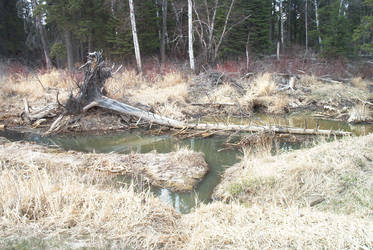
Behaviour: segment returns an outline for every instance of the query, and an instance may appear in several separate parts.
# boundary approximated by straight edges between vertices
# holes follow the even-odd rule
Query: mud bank
[[[126,155],[113,153],[107,154],[100,154],[72,152],[66,152],[59,149],[49,148],[33,144],[16,142],[11,143],[6,140],[1,138],[0,143],[0,160],[3,164],[2,168],[10,168],[13,166],[20,166],[32,163],[49,168],[71,168],[78,169],[83,171],[88,170],[101,171],[116,174],[132,176],[140,176],[151,185],[168,188],[174,191],[191,191],[204,176],[208,171],[208,166],[204,159],[203,153],[199,153],[184,149],[165,154],[159,154],[155,152],[140,154],[134,153]]]

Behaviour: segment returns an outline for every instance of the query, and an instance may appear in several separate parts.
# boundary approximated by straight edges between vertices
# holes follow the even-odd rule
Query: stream
[[[104,135],[72,135],[44,137],[40,135],[32,133],[23,133],[6,130],[0,132],[0,136],[5,137],[12,141],[20,141],[18,140],[30,141],[49,146],[57,146],[65,150],[72,150],[85,152],[106,153],[114,152],[119,153],[128,153],[132,152],[145,153],[155,150],[159,153],[165,153],[174,151],[181,147],[187,147],[194,151],[203,152],[210,169],[206,176],[192,192],[171,192],[170,190],[161,188],[151,188],[153,193],[182,213],[189,213],[196,204],[196,202],[209,202],[212,193],[215,187],[219,183],[221,173],[228,167],[240,161],[242,154],[239,150],[234,150],[230,149],[222,150],[227,137],[219,136],[215,136],[207,138],[196,138],[181,140],[169,135],[147,135],[140,130],[135,130]],[[296,127],[303,127],[314,128],[318,125],[320,129],[328,129],[350,131],[355,135],[363,135],[373,132],[373,124],[361,125],[351,125],[347,123],[329,120],[322,120],[314,118],[304,117],[257,116],[255,118],[258,124],[263,124],[290,125]],[[287,142],[280,142],[279,147],[284,150],[301,148],[303,146],[299,143],[291,144]],[[242,119],[230,122],[242,123]],[[119,178],[118,181],[129,181],[124,178]]]

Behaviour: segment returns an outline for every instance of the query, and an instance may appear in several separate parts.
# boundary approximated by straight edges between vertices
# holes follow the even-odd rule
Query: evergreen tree
[[[240,55],[244,55],[246,47],[246,43],[249,42],[249,50],[253,53],[258,54],[270,52],[273,47],[269,37],[270,31],[271,9],[272,5],[270,0],[255,0],[247,1],[241,0],[236,3],[237,6],[232,14],[233,24],[239,23],[241,19],[245,21],[233,27],[224,43],[222,47],[221,56],[225,58],[230,57],[236,57]]]
[[[340,1],[334,1],[320,9],[321,23],[320,27],[323,40],[322,44],[323,48],[323,55],[327,57],[337,57],[341,56],[344,57],[353,55],[352,33],[351,26],[348,19],[344,14],[340,12]]]
[[[16,56],[21,54],[25,52],[26,45],[25,47],[26,36],[24,31],[23,20],[19,15],[17,8],[17,1],[13,0],[1,0],[0,3],[0,54],[7,56]]]
[[[364,14],[366,14],[362,17],[360,25],[355,29],[354,34],[354,40],[363,52],[367,52],[373,54],[373,0],[365,0],[363,3]]]

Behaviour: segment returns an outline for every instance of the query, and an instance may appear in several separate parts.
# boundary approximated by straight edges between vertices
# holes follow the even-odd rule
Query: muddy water
[[[124,153],[134,152],[143,153],[149,152],[155,150],[160,153],[165,153],[177,150],[180,147],[187,147],[195,151],[203,152],[210,169],[208,174],[193,192],[186,193],[172,192],[166,189],[154,188],[152,190],[156,195],[182,213],[187,213],[194,207],[196,202],[208,202],[215,186],[219,183],[221,174],[225,168],[232,165],[240,160],[241,154],[238,150],[223,150],[219,152],[224,146],[226,138],[217,136],[203,139],[199,138],[183,140],[178,139],[168,135],[158,136],[144,135],[143,131],[138,131],[126,132],[97,136],[93,135],[44,137],[34,134],[24,134],[8,131],[0,131],[0,136],[4,136],[11,140],[22,140],[33,141],[42,144],[58,146],[66,150],[73,150],[86,152],[107,153],[111,152]],[[319,120],[315,118],[303,117],[256,116],[255,118],[250,120],[250,124],[266,124],[289,125],[287,126],[314,128],[318,125],[320,129],[329,129],[350,131],[357,135],[367,134],[373,131],[373,125],[350,125],[346,123],[328,120]],[[291,145],[284,143],[279,145],[282,148],[297,148],[301,145]],[[231,120],[230,123],[238,123],[242,124],[243,120]]]

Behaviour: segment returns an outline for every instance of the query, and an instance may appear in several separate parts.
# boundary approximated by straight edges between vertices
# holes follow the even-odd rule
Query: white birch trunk
[[[322,49],[322,40],[320,35],[319,24],[318,6],[317,0],[314,0],[315,10],[316,27],[317,28],[318,36],[318,40],[320,48],[321,51]]]
[[[278,62],[280,59],[280,41],[278,41],[277,44],[277,51],[276,55]]]
[[[306,35],[305,39],[307,40],[305,40],[306,54],[308,51],[308,0],[305,0],[305,37]]]
[[[194,57],[193,46],[193,17],[192,19],[193,11],[192,0],[188,0],[188,35],[189,47],[189,51],[190,67],[192,71],[195,71]]]
[[[142,67],[140,51],[137,34],[135,16],[133,2],[133,0],[129,0],[130,14],[131,23],[133,38],[136,59],[138,71],[141,72],[142,72]]]
[[[340,17],[342,13],[342,9],[344,0],[340,0],[339,14]]]
[[[283,14],[283,3],[282,5],[283,1],[281,0],[280,1],[280,8],[279,6],[280,12],[280,21],[281,37],[281,45],[283,48],[284,44],[284,29]]]
[[[250,32],[248,32],[248,35],[246,45],[245,51],[246,55],[246,72],[250,71],[249,70],[249,46]]]

